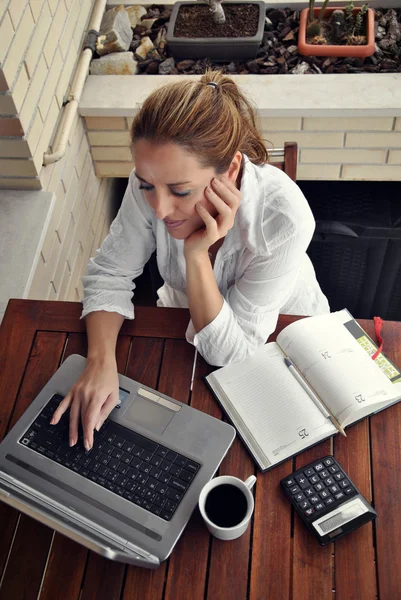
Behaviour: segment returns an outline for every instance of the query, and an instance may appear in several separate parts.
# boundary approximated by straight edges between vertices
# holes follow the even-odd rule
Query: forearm
[[[120,314],[115,312],[99,311],[95,311],[88,314],[85,319],[88,341],[88,360],[100,361],[105,360],[115,359],[116,344],[119,331],[125,318]]]
[[[189,306],[192,322],[196,332],[200,331],[206,326],[214,320],[221,310],[223,303],[223,299],[218,288],[214,275],[211,263],[207,252],[200,252],[186,257],[186,284]]]

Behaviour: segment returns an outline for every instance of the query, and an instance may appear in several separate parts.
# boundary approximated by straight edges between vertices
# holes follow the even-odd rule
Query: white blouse
[[[244,360],[263,344],[276,327],[279,314],[314,315],[330,312],[329,305],[317,282],[313,266],[306,252],[315,227],[313,215],[301,190],[285,173],[271,165],[256,166],[245,155],[241,187],[241,199],[233,227],[227,234],[216,256],[213,270],[216,281],[224,302],[219,313],[212,322],[196,333],[190,320],[186,336],[208,363],[219,366]],[[133,280],[140,275],[152,253],[156,248],[158,268],[165,283],[158,291],[159,306],[188,308],[185,275],[184,241],[172,238],[163,222],[157,219],[147,203],[132,170],[121,207],[101,247],[89,261],[83,281],[84,293],[82,318],[90,312],[100,310],[116,312],[130,319],[134,319],[133,291],[135,287]]]

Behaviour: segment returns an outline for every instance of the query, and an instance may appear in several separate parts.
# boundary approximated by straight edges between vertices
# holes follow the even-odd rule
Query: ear
[[[237,151],[234,156],[228,169],[225,174],[228,178],[228,179],[234,183],[236,182],[239,173],[241,168],[242,160],[242,153],[239,151]]]

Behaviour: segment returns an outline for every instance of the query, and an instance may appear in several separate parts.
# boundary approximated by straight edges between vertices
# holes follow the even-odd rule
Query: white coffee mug
[[[201,514],[210,533],[221,540],[232,540],[241,536],[246,530],[249,524],[254,508],[254,499],[251,490],[256,481],[256,477],[252,475],[244,481],[232,476],[222,476],[214,478],[205,485],[201,491],[198,504]],[[230,484],[240,489],[246,497],[247,503],[247,510],[243,519],[236,525],[232,527],[222,527],[217,525],[210,520],[207,515],[205,509],[206,500],[209,493],[214,488],[224,484]]]

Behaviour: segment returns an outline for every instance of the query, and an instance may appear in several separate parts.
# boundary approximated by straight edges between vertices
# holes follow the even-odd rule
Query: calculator
[[[377,513],[359,491],[333,456],[326,456],[299,469],[281,480],[280,484],[285,494],[305,524],[318,539],[322,546],[332,542],[376,517]]]

